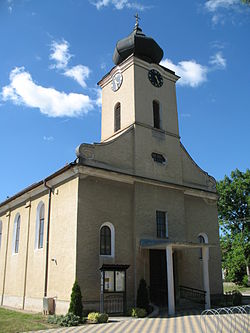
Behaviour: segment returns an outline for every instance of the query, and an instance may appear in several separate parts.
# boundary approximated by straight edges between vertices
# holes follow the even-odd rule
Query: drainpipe
[[[51,206],[51,195],[53,190],[51,186],[49,186],[46,182],[46,180],[44,180],[44,186],[49,189],[49,193],[48,208],[47,228],[47,232],[46,247],[46,253],[45,270],[45,276],[44,293],[44,297],[47,297],[48,281],[48,267],[49,249],[49,238],[50,224]]]
[[[3,287],[2,291],[1,306],[3,305],[5,289],[6,273],[7,265],[8,251],[9,237],[10,229],[10,225],[11,211],[8,211],[6,215],[7,218],[8,216],[8,220],[7,235],[6,243],[5,256],[4,270],[3,277]]]
[[[25,267],[24,282],[23,299],[22,309],[26,308],[25,307],[26,290],[27,286],[27,277],[28,263],[29,251],[29,247],[30,223],[31,205],[31,201],[28,201],[24,207],[29,209],[28,214],[28,228],[27,232],[26,249]]]

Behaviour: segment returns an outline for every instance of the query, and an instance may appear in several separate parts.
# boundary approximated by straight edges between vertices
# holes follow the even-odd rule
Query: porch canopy
[[[173,252],[173,249],[196,248],[202,248],[203,273],[203,283],[204,289],[206,293],[205,296],[205,300],[206,304],[205,305],[206,309],[210,309],[210,297],[209,274],[208,264],[209,256],[209,247],[215,247],[215,244],[204,243],[200,243],[175,241],[171,241],[168,239],[140,239],[140,249],[157,249],[161,250],[162,249],[166,251],[167,273],[168,302],[168,309],[169,315],[173,315],[175,312],[174,289],[173,268],[173,260],[172,256]]]
[[[213,247],[217,246],[215,244],[203,243],[185,242],[175,241],[173,242],[166,238],[167,239],[141,239],[140,242],[140,247],[143,249],[166,249],[167,246],[171,246],[173,249],[176,248],[206,248]]]

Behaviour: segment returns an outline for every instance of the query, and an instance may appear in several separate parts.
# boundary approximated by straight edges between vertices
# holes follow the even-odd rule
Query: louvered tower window
[[[160,129],[160,106],[159,101],[158,103],[155,99],[153,102],[153,116],[154,128]]]
[[[120,130],[121,126],[121,104],[119,103],[117,103],[115,107],[114,114],[114,130],[115,132],[119,130]]]

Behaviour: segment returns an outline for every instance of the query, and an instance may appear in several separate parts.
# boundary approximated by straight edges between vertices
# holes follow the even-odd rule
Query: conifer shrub
[[[143,279],[141,279],[139,285],[137,293],[137,308],[145,309],[148,314],[149,311],[149,299],[147,285],[145,280]]]
[[[80,317],[81,319],[83,316],[83,311],[82,300],[82,296],[80,287],[77,282],[78,281],[75,281],[72,289],[70,305],[68,312]]]

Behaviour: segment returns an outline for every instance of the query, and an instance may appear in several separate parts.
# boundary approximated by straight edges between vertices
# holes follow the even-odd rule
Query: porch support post
[[[209,276],[209,269],[208,265],[209,261],[209,251],[208,247],[202,247],[202,251],[203,267],[203,282],[204,290],[206,291],[205,302],[205,309],[210,309],[211,307],[210,299],[210,295]]]
[[[173,267],[172,248],[171,244],[166,247],[166,252],[167,270],[167,278],[168,296],[168,309],[169,315],[174,315],[175,313],[175,309],[174,290],[174,286]]]

